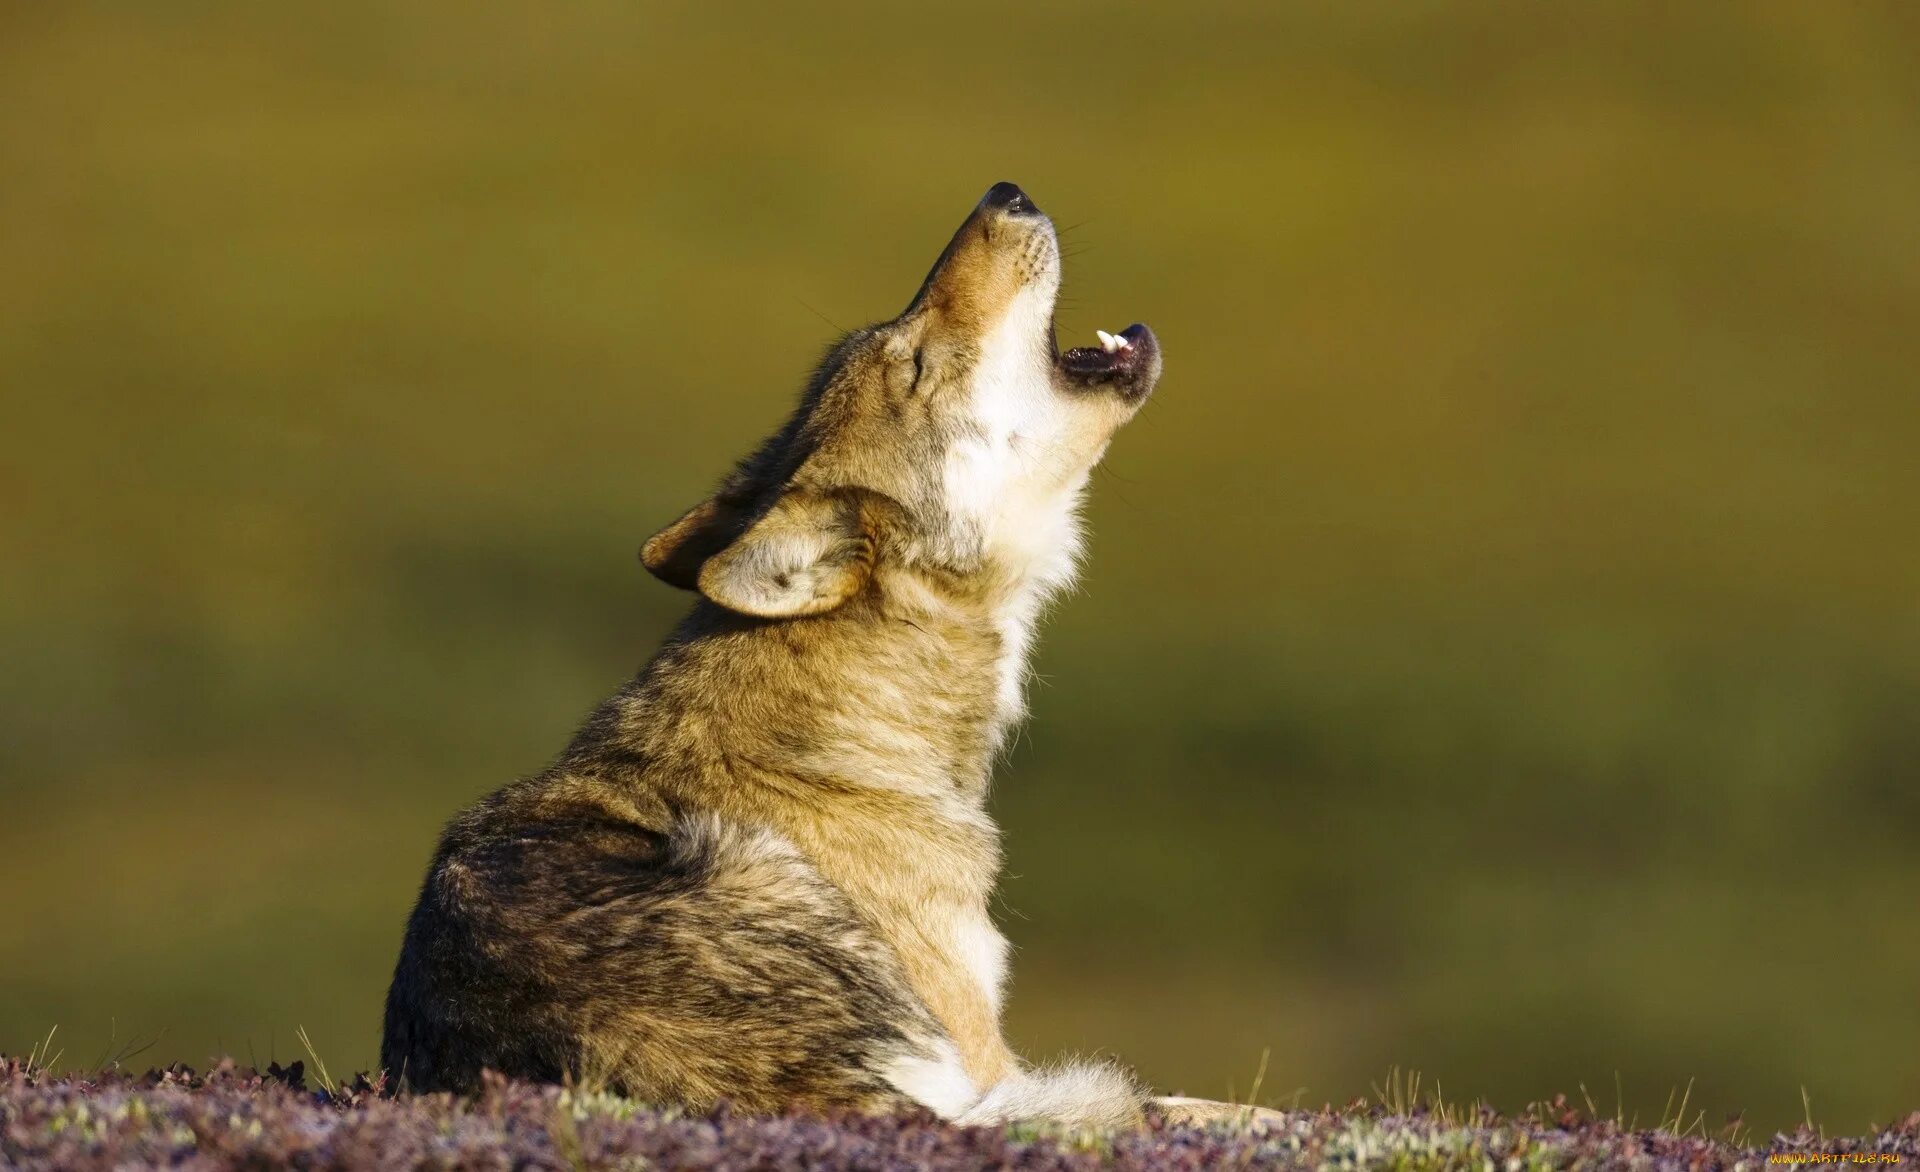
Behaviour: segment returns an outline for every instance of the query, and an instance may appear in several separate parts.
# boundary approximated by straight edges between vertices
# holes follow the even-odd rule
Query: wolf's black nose
[[[1001,182],[995,184],[986,194],[982,202],[985,207],[1001,209],[1011,214],[1039,214],[1039,209],[1019,186],[1010,182]]]

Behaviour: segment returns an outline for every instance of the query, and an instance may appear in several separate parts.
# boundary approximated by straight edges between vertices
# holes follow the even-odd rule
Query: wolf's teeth
[[[1123,344],[1121,339],[1103,330],[1095,330],[1103,349],[1110,352],[1115,350]]]

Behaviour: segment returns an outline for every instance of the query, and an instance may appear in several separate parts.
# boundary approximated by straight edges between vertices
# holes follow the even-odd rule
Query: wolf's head
[[[1138,410],[1158,379],[1162,360],[1152,332],[1137,324],[1095,346],[1058,351],[1052,323],[1062,266],[1054,225],[1016,185],[997,183],[964,220],[902,315],[847,335],[827,354],[790,419],[727,477],[716,492],[645,543],[641,560],[654,575],[739,613],[774,618],[825,613],[863,594],[911,605],[946,600],[1029,609],[1071,576],[1079,542],[1075,511],[1083,486],[1114,432]]]

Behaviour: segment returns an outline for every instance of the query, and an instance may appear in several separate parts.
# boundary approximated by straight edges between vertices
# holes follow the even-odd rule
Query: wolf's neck
[[[1083,541],[1078,510],[1088,474],[1082,471],[1049,486],[1044,478],[1019,490],[987,492],[995,505],[961,518],[963,528],[977,548],[973,553],[986,568],[976,585],[981,588],[984,616],[997,636],[995,749],[1006,741],[1026,714],[1025,695],[1037,626],[1050,600],[1071,586],[1076,574]],[[1004,452],[1000,459],[1020,462],[1029,459],[1015,435],[987,448]],[[990,456],[975,462],[990,467],[995,460]]]
[[[1007,621],[994,612],[902,615],[863,605],[817,618],[769,623],[745,620],[703,602],[615,705],[619,740],[680,777],[731,777],[773,785],[813,784],[841,789],[872,788],[937,796],[984,794],[998,749],[1021,711],[1020,693],[1034,614]]]

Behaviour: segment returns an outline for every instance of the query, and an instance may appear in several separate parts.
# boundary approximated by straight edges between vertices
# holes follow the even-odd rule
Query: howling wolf
[[[1047,600],[1071,581],[1081,543],[1076,507],[1113,434],[1141,408],[1162,372],[1160,345],[1143,324],[1060,353],[1052,324],[1062,265],[1054,226],[1018,186],[999,183],[971,210],[901,315],[843,337],[820,363],[791,417],[695,506],[646,542],[641,559],[654,576],[698,595],[691,612],[639,675],[593,714],[550,768],[492,794],[446,827],[409,923],[386,1007],[383,1065],[414,1089],[473,1089],[486,1068],[525,1078],[587,1082],[642,1100],[704,1108],[724,1098],[741,1110],[926,1108],[960,1122],[1047,1120],[1094,1127],[1135,1124],[1154,1101],[1125,1069],[1089,1061],[1036,1070],[1013,1055],[999,1026],[1008,946],[987,911],[1002,856],[985,801],[992,762],[1019,718],[1034,626]],[[1214,1118],[1228,1109],[1194,1100],[1157,1100],[1174,1118]]]

